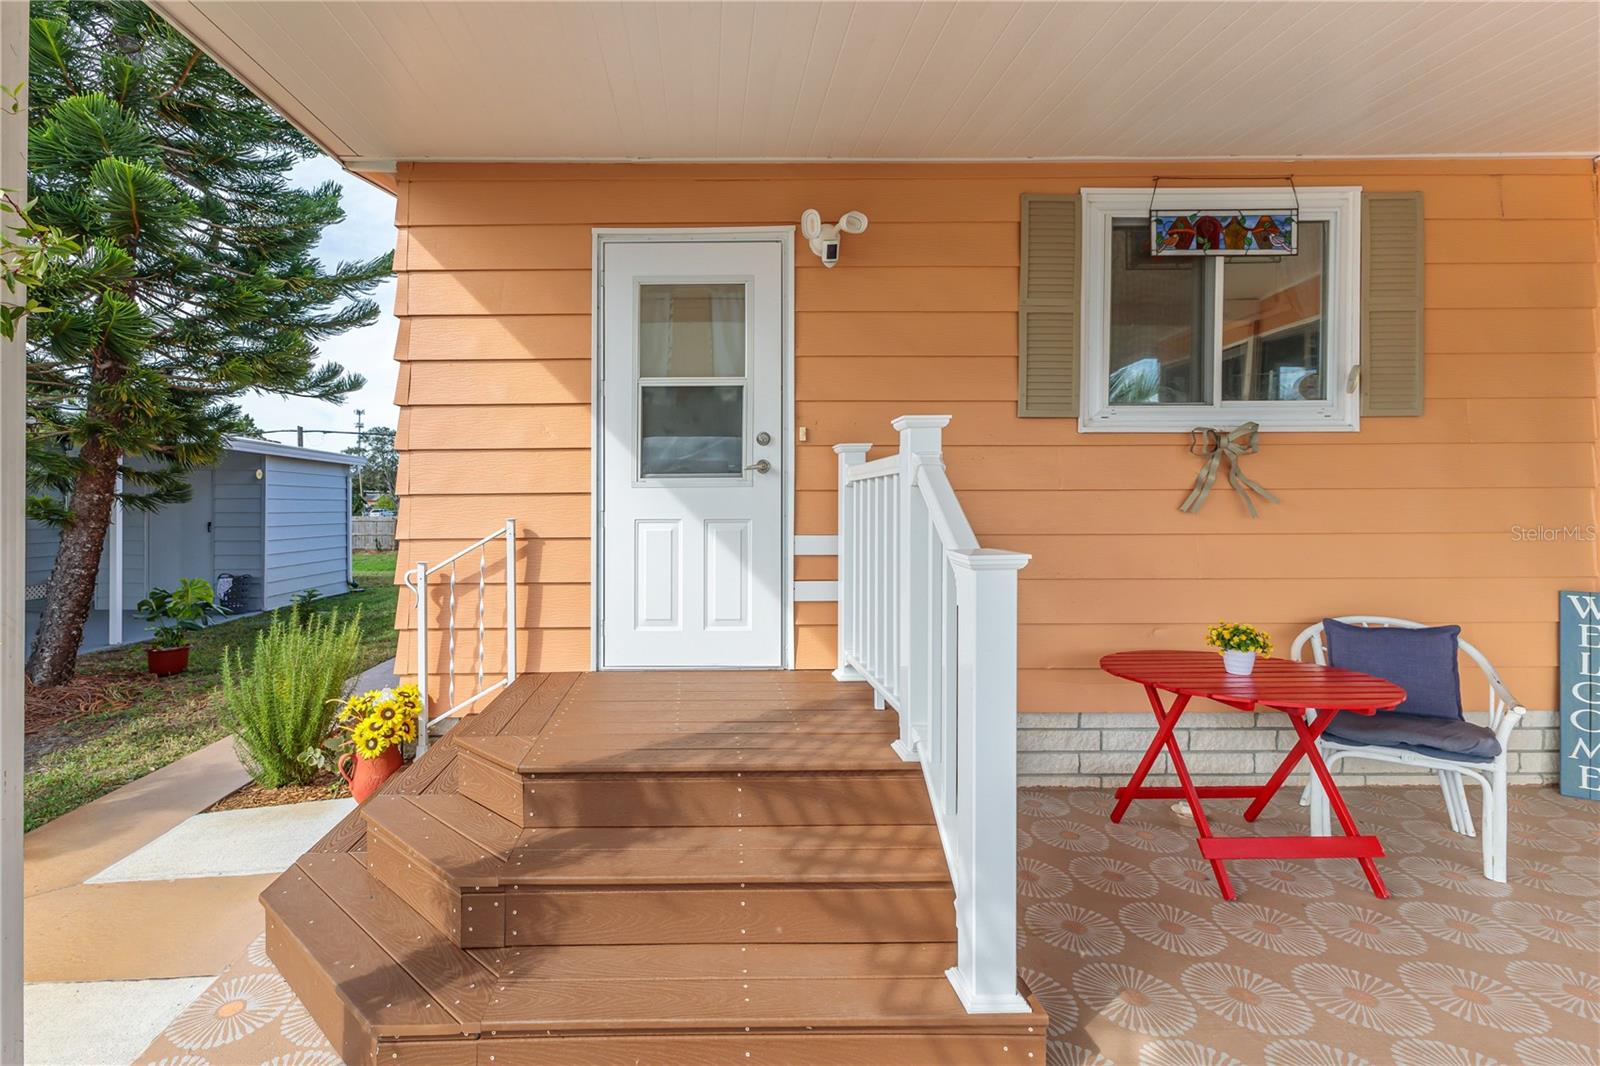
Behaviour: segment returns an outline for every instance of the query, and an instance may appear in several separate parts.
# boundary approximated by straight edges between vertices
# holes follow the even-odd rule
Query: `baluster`
[[[419,756],[427,751],[430,718],[429,677],[427,565],[419,561],[414,568],[416,599],[415,629],[416,633],[416,668],[419,697],[418,734],[415,753]]]
[[[483,691],[484,666],[485,654],[484,650],[485,638],[485,575],[487,546],[479,548],[477,620],[476,669],[476,683],[475,694]]]
[[[447,626],[448,640],[447,666],[448,688],[448,707],[447,714],[456,707],[455,685],[456,637],[456,607],[457,603],[456,582],[457,573],[456,562],[452,561],[450,569],[448,606],[449,610]]]
[[[937,571],[936,579],[941,590],[941,616],[939,620],[937,680],[944,719],[942,734],[945,813],[947,817],[955,815],[959,800],[959,712],[957,702],[957,621],[958,609],[953,569],[944,553],[940,551],[934,561]]]
[[[848,656],[857,653],[859,631],[859,561],[860,528],[857,486],[847,481],[848,469],[864,461],[870,444],[839,444],[834,446],[838,467],[839,510],[837,524],[838,599],[837,606],[837,665],[833,675],[840,681],[860,680],[860,674],[848,663]]]

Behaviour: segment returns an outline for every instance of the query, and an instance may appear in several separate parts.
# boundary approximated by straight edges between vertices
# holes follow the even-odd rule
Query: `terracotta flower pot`
[[[147,648],[147,667],[153,675],[164,677],[184,672],[187,667],[191,646],[185,645],[180,647],[166,648]]]
[[[371,758],[360,757],[353,752],[347,752],[339,758],[338,769],[358,804],[364,802],[380,788],[402,765],[401,749],[393,745],[378,756]],[[349,768],[353,762],[353,771]]]

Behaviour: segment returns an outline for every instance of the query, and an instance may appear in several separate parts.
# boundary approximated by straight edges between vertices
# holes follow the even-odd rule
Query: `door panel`
[[[602,667],[774,667],[782,665],[784,476],[779,467],[784,455],[782,244],[776,241],[606,242],[602,250],[600,580]]]

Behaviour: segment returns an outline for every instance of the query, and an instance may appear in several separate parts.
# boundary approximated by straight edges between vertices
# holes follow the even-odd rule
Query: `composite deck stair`
[[[901,1064],[1044,1062],[1044,1014],[968,1015],[943,973],[955,960],[953,892],[919,772],[891,754],[892,721],[825,674],[557,675],[521,679],[482,713],[465,721],[267,889],[268,953],[349,1064],[526,1066],[640,1063]]]

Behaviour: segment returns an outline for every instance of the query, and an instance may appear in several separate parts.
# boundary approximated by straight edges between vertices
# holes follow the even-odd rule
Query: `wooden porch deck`
[[[943,973],[955,958],[953,892],[919,768],[893,755],[894,717],[873,710],[866,687],[840,685],[826,672],[540,674],[521,678],[480,714],[467,718],[265,891],[268,953],[348,1064],[506,1066],[631,1063],[925,1064],[1044,1062],[1045,1014],[967,1015]]]

